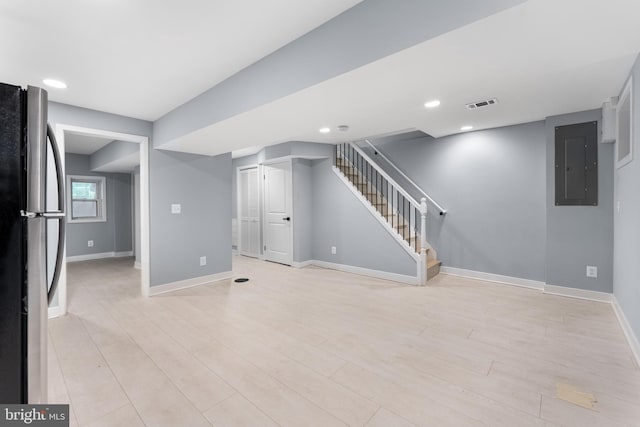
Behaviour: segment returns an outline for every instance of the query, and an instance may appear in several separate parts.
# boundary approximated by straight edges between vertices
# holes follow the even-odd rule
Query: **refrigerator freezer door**
[[[41,213],[45,211],[46,178],[46,152],[47,110],[47,92],[40,88],[29,86],[27,90],[27,148],[26,152],[27,158],[27,202],[26,211],[34,213]]]

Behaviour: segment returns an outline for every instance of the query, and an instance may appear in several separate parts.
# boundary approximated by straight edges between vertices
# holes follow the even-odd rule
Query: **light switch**
[[[172,204],[171,207],[171,213],[174,214],[180,214],[181,212],[181,205],[179,204]]]
[[[590,278],[597,278],[598,276],[598,270],[597,266],[587,266],[586,269],[586,276]]]

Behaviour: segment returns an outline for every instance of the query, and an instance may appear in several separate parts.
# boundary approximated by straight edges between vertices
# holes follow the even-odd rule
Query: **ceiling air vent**
[[[470,110],[474,110],[479,108],[497,104],[498,100],[495,98],[491,98],[493,99],[484,100],[466,104],[466,108]]]

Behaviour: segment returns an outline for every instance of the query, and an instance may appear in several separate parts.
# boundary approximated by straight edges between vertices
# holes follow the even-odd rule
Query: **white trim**
[[[295,260],[292,264],[292,267],[297,268],[304,268],[310,266],[314,264],[314,261],[312,260],[306,260],[308,261],[299,262],[295,262]]]
[[[508,285],[528,288],[543,291],[545,286],[544,282],[537,281],[495,274],[476,271],[442,266],[440,270],[440,274],[444,274],[454,276],[479,280]]]
[[[234,256],[239,255],[239,253],[237,249],[232,248],[232,255]]]
[[[198,277],[164,284],[150,287],[149,296],[153,296],[179,290],[193,287],[230,278],[234,276],[232,271],[228,271],[211,275]]]
[[[611,302],[612,306],[622,328],[636,361],[637,364],[640,368],[640,342],[635,334],[622,309],[616,296],[612,294]]]
[[[141,242],[140,254],[141,270],[141,295],[149,297],[150,277],[150,271],[149,254],[150,250],[149,227],[149,214],[150,210],[149,203],[149,137],[136,135],[63,124],[57,124],[55,131],[58,144],[61,152],[65,152],[65,131],[90,136],[97,136],[140,144],[140,202]],[[58,289],[58,297],[59,305],[62,315],[67,313],[67,280],[66,261],[62,266]],[[65,171],[64,155],[62,156],[63,174]],[[63,253],[66,260],[66,241]]]
[[[420,284],[417,277],[381,271],[358,267],[316,260],[309,261],[309,265],[314,265],[323,268],[361,275],[371,277],[417,286]]]
[[[420,255],[415,252],[411,246],[409,246],[408,242],[403,239],[389,223],[358,190],[344,174],[336,167],[332,166],[334,173],[344,182],[347,187],[361,202],[364,206],[392,236],[396,241],[416,262],[420,262]]]
[[[633,81],[633,76],[631,76],[626,83],[616,105],[616,130],[615,153],[615,160],[616,170],[631,162],[633,158],[634,134],[634,130]],[[629,102],[629,152],[623,159],[619,159],[620,135],[620,111],[622,106],[627,98]]]
[[[139,261],[135,261],[134,264],[134,268],[137,269],[141,269],[141,263]]]
[[[612,294],[603,292],[579,289],[578,288],[574,288],[545,284],[543,293],[548,294],[581,299],[599,302],[611,302],[611,298]]]
[[[109,252],[89,254],[84,255],[72,256],[68,256],[66,259],[67,262],[75,262],[100,259],[108,258],[112,258],[129,257],[133,256],[133,251],[127,251],[125,252]]]
[[[56,306],[50,307],[48,309],[48,318],[51,319],[59,317],[65,314],[62,310],[60,305]]]

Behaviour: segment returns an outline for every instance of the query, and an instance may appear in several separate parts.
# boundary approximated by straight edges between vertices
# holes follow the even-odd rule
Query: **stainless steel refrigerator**
[[[61,268],[64,239],[64,184],[60,156],[53,132],[47,123],[47,91],[31,86],[25,90],[17,86],[0,84],[0,403],[47,403],[47,333],[48,307],[54,296]],[[47,189],[53,185],[47,175],[56,177],[53,184],[58,204],[49,210],[47,203]],[[47,243],[52,234],[57,234],[57,249],[47,251]],[[54,268],[48,270],[47,259],[57,255]]]

